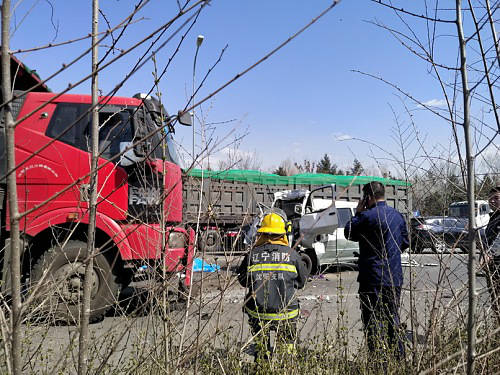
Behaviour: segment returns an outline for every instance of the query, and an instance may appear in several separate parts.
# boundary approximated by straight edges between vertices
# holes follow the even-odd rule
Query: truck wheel
[[[85,270],[85,262],[87,251],[87,243],[80,241],[68,241],[65,247],[55,246],[46,251],[34,265],[31,275],[32,287],[35,293],[35,308],[46,318],[69,323],[76,323],[79,319],[83,293],[83,282]],[[119,285],[108,261],[103,254],[99,253],[95,256],[91,278],[91,298],[90,321],[100,320],[107,310],[116,303],[119,292]],[[45,273],[45,278],[41,280]]]
[[[301,261],[304,263],[306,270],[307,275],[305,276],[307,277],[311,274],[312,268],[312,261],[309,255],[305,253],[300,253]]]
[[[207,229],[209,230],[204,231],[199,242],[200,248],[201,251],[205,250],[205,252],[212,253],[219,252],[221,249],[222,240],[219,231],[211,229]]]

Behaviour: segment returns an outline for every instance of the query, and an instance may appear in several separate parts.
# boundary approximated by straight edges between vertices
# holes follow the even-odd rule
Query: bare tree
[[[11,294],[12,298],[12,311],[10,319],[11,324],[10,361],[11,359],[10,369],[15,374],[21,374],[22,370],[21,357],[21,316],[22,306],[20,290],[21,276],[20,274],[21,268],[20,262],[21,256],[20,246],[19,215],[17,194],[16,173],[10,173],[7,177],[7,184],[10,212],[10,228],[11,232],[10,251]],[[6,139],[7,161],[7,170],[12,171],[16,169],[15,152],[15,142],[14,133],[15,129],[11,106],[12,94],[10,66],[10,33],[11,5],[10,1],[2,1],[2,38],[1,55],[2,65],[2,101],[9,103],[2,108],[3,112]]]
[[[93,73],[91,86],[92,108],[93,106],[90,132],[91,136],[90,149],[90,173],[89,196],[89,222],[87,236],[87,255],[88,259],[85,265],[85,270],[83,282],[83,292],[80,317],[79,321],[80,325],[79,346],[78,375],[87,374],[89,321],[90,317],[92,278],[94,270],[94,257],[96,253],[95,242],[98,183],[98,176],[97,172],[99,152],[98,148],[99,142],[99,123],[98,100],[98,75],[97,71],[98,65],[98,34],[99,0],[92,0],[92,64],[91,68]]]

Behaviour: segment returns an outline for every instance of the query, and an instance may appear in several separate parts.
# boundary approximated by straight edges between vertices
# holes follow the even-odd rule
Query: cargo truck
[[[92,272],[91,321],[100,318],[113,303],[120,290],[130,283],[136,269],[146,264],[157,267],[184,287],[190,284],[194,237],[193,229],[182,225],[182,189],[181,172],[172,147],[164,110],[155,98],[145,95],[131,97],[99,97],[99,131],[98,192],[95,245],[98,251]],[[38,291],[39,310],[52,313],[59,320],[74,321],[78,318],[85,261],[87,257],[87,228],[89,224],[89,188],[91,156],[89,149],[91,96],[65,94],[57,96],[44,85],[39,85],[35,91],[23,94],[15,90],[11,105],[14,119],[21,119],[15,129],[15,152],[18,204],[21,217],[20,228],[22,235],[22,281],[28,297],[33,289]],[[10,289],[10,220],[6,179],[5,127],[3,113],[0,128],[0,241],[4,249],[2,259],[2,293],[8,296]],[[27,89],[40,82],[37,76],[14,58],[12,62],[22,74],[18,76],[14,88]]]
[[[244,225],[251,223],[255,216],[261,214],[263,210],[272,206],[275,199],[275,193],[293,190],[306,190],[311,191],[322,186],[334,184],[336,200],[351,202],[357,202],[362,196],[362,186],[366,183],[374,180],[382,182],[386,188],[386,200],[389,205],[396,208],[401,212],[408,214],[411,210],[411,198],[409,186],[406,182],[397,180],[366,176],[350,176],[306,173],[290,176],[283,176],[257,171],[247,170],[210,171],[197,169],[185,172],[183,178],[183,208],[184,220],[187,224],[200,229],[198,244],[198,249],[209,253],[218,252],[232,253],[245,250],[241,240],[240,228]],[[282,207],[285,211],[290,208]]]

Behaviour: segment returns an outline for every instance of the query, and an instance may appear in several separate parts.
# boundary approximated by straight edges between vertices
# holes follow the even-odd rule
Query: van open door
[[[303,237],[303,242],[313,242],[316,236],[323,234],[333,233],[338,227],[338,214],[335,205],[335,200],[336,196],[334,184],[318,188],[312,191],[311,192],[306,203],[305,213],[300,220],[300,232]]]

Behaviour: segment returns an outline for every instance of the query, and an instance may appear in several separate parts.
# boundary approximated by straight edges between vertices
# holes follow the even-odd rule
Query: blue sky
[[[441,101],[443,97],[438,85],[426,66],[404,48],[385,31],[368,22],[375,20],[400,28],[401,24],[390,10],[364,0],[351,1],[343,0],[325,17],[275,55],[206,103],[197,111],[206,123],[224,122],[211,133],[218,152],[227,146],[235,135],[247,134],[238,146],[242,154],[254,152],[261,161],[262,169],[272,169],[285,159],[299,162],[306,158],[317,162],[326,152],[342,168],[349,166],[355,156],[366,166],[376,166],[372,152],[364,142],[337,140],[352,137],[371,141],[382,149],[400,155],[399,147],[391,138],[395,124],[391,105],[403,121],[407,121],[401,97],[394,89],[381,82],[351,71],[358,70],[380,76],[409,92],[422,102]],[[170,114],[185,106],[192,89],[192,72],[196,35],[203,34],[205,39],[198,53],[196,80],[200,81],[226,44],[228,49],[196,97],[201,98],[253,63],[308,22],[331,2],[320,0],[278,0],[270,1],[214,0],[202,12],[160,84],[164,103]],[[80,37],[90,32],[91,1],[74,1],[54,2],[52,9],[47,1],[25,1],[16,10],[14,20],[18,26],[13,35],[11,50],[23,49]],[[128,28],[118,46],[125,48],[166,21],[176,12],[176,1],[152,0],[137,17],[141,19]],[[89,39],[70,45],[17,55],[45,78],[90,45]],[[414,114],[414,120],[423,136],[428,135],[429,148],[436,144],[448,147],[451,131],[447,124],[424,111],[407,99],[403,99]],[[139,56],[139,52],[126,57],[99,75],[101,90],[106,94],[128,72]],[[153,83],[153,64],[149,62],[120,89],[119,95],[128,96],[149,90]],[[123,19],[133,8],[136,2],[121,0],[101,0],[101,7],[112,26]],[[90,70],[90,56],[47,84],[58,92]],[[456,57],[456,42],[444,35],[450,30],[443,30],[437,51],[442,58],[453,62]],[[177,127],[175,138],[182,150],[191,150],[191,128]],[[157,55],[159,69],[165,66],[179,39],[180,34]],[[72,91],[76,93],[90,93],[90,82],[86,83]],[[376,156],[383,159],[392,157],[374,147]],[[225,156],[223,150],[212,156],[212,162]],[[391,170],[393,161],[378,159]],[[418,33],[425,35],[422,25],[415,28]],[[101,30],[107,28],[101,16]],[[106,47],[100,47],[100,56],[106,52]],[[111,44],[109,37],[103,44]]]

